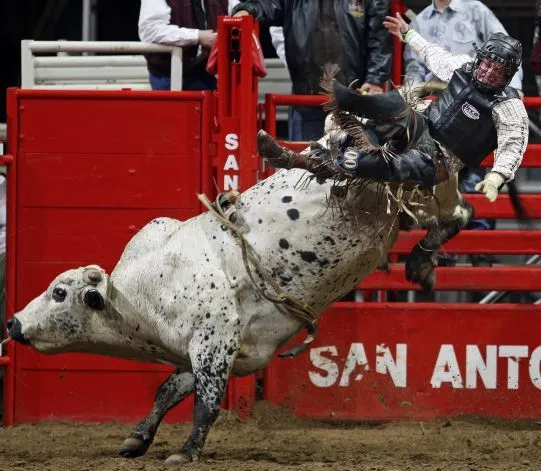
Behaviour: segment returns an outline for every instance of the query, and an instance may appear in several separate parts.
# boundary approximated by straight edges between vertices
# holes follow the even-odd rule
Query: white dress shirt
[[[501,174],[507,181],[513,179],[516,171],[521,163],[528,143],[529,129],[529,118],[523,103],[519,98],[512,98],[495,105],[491,112],[497,135],[497,148],[494,153],[494,164],[492,171]],[[410,30],[406,39],[413,52],[419,56],[436,77],[445,82],[449,82],[455,70],[459,68],[464,64],[471,61],[471,57],[465,54],[459,55],[452,54],[439,46],[426,40],[414,30]],[[446,152],[450,153],[446,148]]]
[[[171,18],[171,9],[165,0],[141,0],[141,6],[138,25],[139,38],[143,42],[155,43],[178,46],[190,46],[197,45],[199,40],[199,29],[181,27],[170,24]],[[229,0],[228,5],[228,10],[230,14],[232,9],[240,0]],[[204,9],[204,0],[201,1]]]

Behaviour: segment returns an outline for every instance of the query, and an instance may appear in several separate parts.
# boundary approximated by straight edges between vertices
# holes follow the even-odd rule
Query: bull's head
[[[32,301],[21,311],[14,316],[7,324],[9,336],[16,341],[33,346],[38,350],[45,353],[56,353],[64,351],[78,351],[78,346],[92,341],[93,334],[101,323],[98,318],[105,309],[109,284],[109,277],[97,264],[85,267],[69,270],[59,275],[50,285],[46,291]]]

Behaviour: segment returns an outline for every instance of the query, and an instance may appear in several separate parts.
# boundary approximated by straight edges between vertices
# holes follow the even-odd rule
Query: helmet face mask
[[[506,87],[510,80],[508,76],[510,74],[506,71],[504,63],[497,62],[487,58],[484,58],[479,61],[478,67],[474,69],[474,78],[476,82],[492,90],[498,90]]]
[[[517,71],[521,63],[522,49],[520,42],[502,33],[496,33],[479,48],[475,47],[477,53],[473,65],[472,72],[474,85],[482,90],[492,92],[499,92],[506,88]]]

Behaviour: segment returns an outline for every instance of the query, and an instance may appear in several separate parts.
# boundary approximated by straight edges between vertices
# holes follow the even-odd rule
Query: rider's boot
[[[301,154],[293,151],[282,146],[264,130],[259,130],[257,137],[257,142],[259,155],[265,158],[270,165],[277,168],[281,168],[290,169],[295,168],[307,170],[317,176],[325,178],[332,175],[333,171],[337,172],[333,164],[330,151],[317,142],[312,142],[309,151]]]

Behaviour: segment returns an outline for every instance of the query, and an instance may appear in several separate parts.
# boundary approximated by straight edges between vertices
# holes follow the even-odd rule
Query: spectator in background
[[[215,77],[207,73],[206,66],[210,50],[217,37],[216,29],[218,16],[227,15],[239,0],[142,0],[138,25],[140,41],[146,42],[179,46],[183,46],[183,90],[211,90],[216,89],[217,82]],[[146,56],[152,90],[170,90],[171,79],[170,54],[153,53]]]
[[[282,26],[283,30],[285,55],[281,55],[279,42],[273,41],[279,57],[286,61],[291,77],[294,94],[319,94],[323,66],[330,63],[338,64],[340,68],[338,78],[348,84],[358,79],[358,87],[368,93],[381,93],[390,71],[392,48],[391,37],[383,26],[383,21],[389,10],[389,0],[300,0],[293,2],[282,0],[245,0],[233,9],[233,14],[237,16],[251,14],[255,19],[271,26]],[[323,133],[325,115],[322,109],[306,107],[293,107],[290,119],[290,140],[312,140],[319,139]]]
[[[421,34],[428,41],[436,44],[454,54],[466,54],[473,58],[476,52],[474,46],[479,46],[497,32],[508,34],[504,27],[488,7],[478,0],[433,0],[430,5],[420,12],[411,23],[411,27]],[[432,81],[434,76],[411,50],[410,46],[406,46],[404,52],[405,72],[406,78],[416,84]],[[509,84],[522,95],[522,66]]]
[[[411,23],[411,27],[429,41],[436,44],[454,54],[466,54],[473,58],[476,53],[475,49],[497,32],[507,33],[504,27],[488,7],[478,0],[433,0],[430,5],[420,12]],[[426,88],[426,94],[441,92],[437,78],[425,66],[418,56],[413,53],[410,47],[406,46],[404,52],[406,83],[414,86],[427,83]],[[459,181],[462,191],[468,193],[474,192],[475,185],[482,181],[486,172],[482,169],[474,169],[464,168],[460,173]],[[495,229],[495,220],[477,219],[470,222],[466,229],[487,230]],[[474,266],[490,266],[494,261],[493,256],[483,255],[471,255],[471,261]],[[522,98],[522,68],[520,68],[511,81],[510,86],[516,89]],[[440,265],[451,265],[455,263],[456,257],[441,256],[439,261]]]

